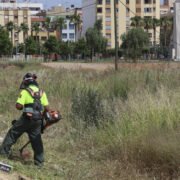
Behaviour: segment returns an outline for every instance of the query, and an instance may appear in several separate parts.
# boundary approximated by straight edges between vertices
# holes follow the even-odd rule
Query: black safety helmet
[[[26,88],[31,84],[38,86],[38,83],[36,82],[37,76],[36,74],[28,73],[23,77],[23,80],[20,86],[20,89],[25,89]]]

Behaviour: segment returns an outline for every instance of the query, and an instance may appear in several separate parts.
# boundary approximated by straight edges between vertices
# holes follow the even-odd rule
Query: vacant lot
[[[114,64],[112,63],[43,63],[43,65],[54,68],[66,69],[71,70],[77,70],[86,69],[102,71],[115,69],[114,68]],[[144,62],[146,63],[119,63],[118,66],[121,69],[141,70],[169,70],[180,69],[180,62],[168,62],[148,63]]]

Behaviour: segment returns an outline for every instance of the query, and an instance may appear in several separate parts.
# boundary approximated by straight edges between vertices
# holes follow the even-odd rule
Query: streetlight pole
[[[118,39],[117,34],[117,19],[116,8],[116,4],[117,0],[114,0],[114,23],[115,37],[115,69],[117,72],[118,68],[118,62],[117,64],[118,58],[118,41],[117,37]]]

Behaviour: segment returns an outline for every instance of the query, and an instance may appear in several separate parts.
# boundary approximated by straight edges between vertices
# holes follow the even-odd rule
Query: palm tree
[[[70,21],[74,23],[75,29],[75,41],[77,41],[77,33],[81,24],[81,17],[79,15],[75,14],[71,16],[70,17]]]
[[[164,39],[164,44],[166,48],[167,45],[167,36],[168,30],[171,30],[173,25],[173,19],[174,18],[165,16],[161,18],[160,21],[160,25],[163,29]]]
[[[143,21],[144,29],[146,29],[148,34],[149,30],[150,29],[152,28],[152,18],[144,18]]]
[[[23,30],[23,40],[24,44],[24,48],[23,52],[24,50],[24,56],[26,60],[26,42],[25,44],[26,38],[26,34],[28,33],[29,29],[28,25],[25,23],[21,23],[20,27],[21,27],[22,32]]]
[[[23,30],[23,42],[25,42],[26,38],[26,34],[28,33],[29,29],[28,25],[25,23],[21,23],[20,27],[21,27],[22,32]]]
[[[58,29],[59,35],[59,40],[62,40],[62,30],[65,25],[65,18],[61,17],[59,17],[55,19],[54,22],[54,26],[57,31]]]
[[[16,35],[17,35],[16,46],[16,56],[18,52],[18,48],[19,38],[19,33],[20,33],[22,29],[21,30],[21,26],[15,25],[14,27]]]
[[[136,17],[132,17],[131,20],[131,26],[136,27],[141,27],[143,23],[142,22],[142,18],[139,16],[134,16]]]
[[[96,28],[99,34],[100,34],[102,30],[102,19],[98,19],[95,23],[94,26],[95,30]]]
[[[35,23],[34,23],[32,27],[32,31],[34,31],[36,35],[35,34],[36,38],[36,42],[38,42],[38,34],[41,30],[40,25],[41,24],[37,22]]]
[[[42,27],[46,29],[47,31],[48,38],[49,40],[49,35],[51,27],[52,27],[51,24],[51,18],[50,17],[46,17],[45,21],[43,23]]]
[[[154,44],[156,44],[156,30],[157,26],[160,26],[160,20],[156,18],[153,18],[152,21],[152,26],[154,34]]]
[[[14,23],[12,22],[14,21],[9,21],[6,25],[8,31],[11,32],[11,40],[13,44],[13,31],[15,27]]]

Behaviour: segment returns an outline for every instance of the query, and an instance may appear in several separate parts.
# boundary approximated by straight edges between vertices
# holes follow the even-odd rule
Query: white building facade
[[[35,15],[36,14],[40,11],[43,10],[43,4],[41,3],[27,3],[29,2],[22,3],[18,3],[14,2],[16,3],[0,3],[0,8],[1,10],[12,9],[27,9],[29,10],[31,15]]]

